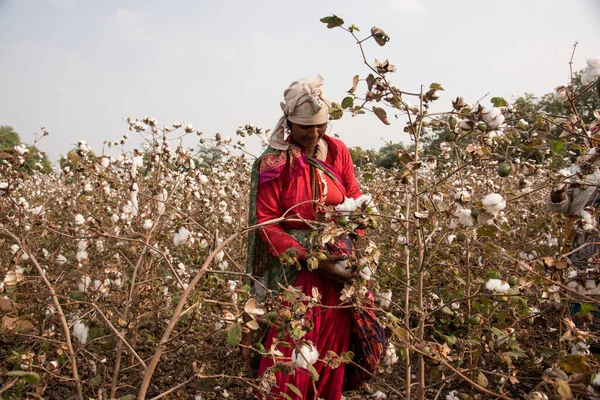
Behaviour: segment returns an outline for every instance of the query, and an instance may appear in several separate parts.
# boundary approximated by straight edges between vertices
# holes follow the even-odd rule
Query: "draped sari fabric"
[[[328,184],[335,184],[330,189],[338,200],[347,197],[358,198],[361,194],[354,175],[354,167],[348,150],[341,141],[325,136],[328,148],[327,160],[317,160],[308,157],[291,142],[287,150],[267,149],[253,166],[250,197],[249,220],[250,225],[267,221],[286,215],[294,215],[301,220],[312,221],[316,219],[311,178],[311,169],[316,168],[325,175]],[[313,328],[303,339],[313,341],[322,359],[330,349],[338,355],[348,350],[351,333],[351,311],[349,307],[334,308],[340,304],[340,292],[343,286],[333,281],[322,279],[316,271],[298,270],[295,265],[284,267],[279,260],[280,255],[293,249],[297,258],[313,246],[310,227],[303,222],[285,222],[254,231],[249,235],[247,271],[263,281],[269,290],[278,290],[278,284],[285,286],[292,285],[301,289],[303,293],[310,296],[314,287],[322,294],[321,305],[310,309],[305,318],[309,318]],[[338,400],[341,396],[344,379],[344,364],[334,369],[324,365],[320,360],[313,365],[319,374],[319,380],[315,383],[316,393],[308,370],[298,367],[293,374],[276,373],[276,384],[271,393],[273,398],[281,398],[279,394],[284,393],[292,399],[311,399],[319,397],[329,400]],[[261,341],[267,350],[278,335],[277,327],[271,327]],[[258,370],[259,377],[274,363],[272,359],[262,358]],[[278,346],[280,350],[288,360],[294,347],[289,338],[285,337],[292,347]],[[338,250],[345,252],[353,251],[353,242],[349,243],[338,244]],[[300,398],[289,388],[288,383],[298,388],[304,396]],[[332,253],[337,249],[329,248]]]

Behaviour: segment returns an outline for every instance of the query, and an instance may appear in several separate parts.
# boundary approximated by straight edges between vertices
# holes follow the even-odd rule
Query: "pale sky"
[[[322,75],[325,79],[324,91],[332,101],[342,101],[355,73],[363,78],[369,73],[351,36],[340,29],[329,30],[318,19],[334,13],[358,27],[365,36],[374,24],[387,32],[392,40],[382,49],[372,39],[364,43],[368,60],[388,58],[398,69],[391,77],[392,84],[406,91],[418,92],[421,84],[441,83],[446,90],[438,102],[440,110],[450,110],[450,101],[460,94],[471,104],[488,93],[511,100],[526,92],[541,95],[568,81],[572,43],[579,41],[574,60],[574,71],[584,68],[586,59],[600,55],[600,0],[509,0],[499,1],[467,0],[292,1],[109,0],[0,0],[0,125],[12,125],[26,143],[32,143],[34,134],[42,125],[52,134],[37,145],[55,161],[82,138],[99,154],[104,140],[117,140],[128,130],[123,118],[152,116],[162,125],[176,122],[192,123],[209,138],[217,132],[234,138],[236,127],[249,123],[272,129],[281,115],[279,104],[284,89],[296,78]],[[402,120],[393,120],[391,126],[384,126],[372,114],[353,118],[348,115],[330,125],[350,147],[379,148],[385,141],[406,141]],[[133,136],[129,149],[140,143]],[[258,143],[249,147],[257,153]],[[191,138],[185,145],[196,145]]]

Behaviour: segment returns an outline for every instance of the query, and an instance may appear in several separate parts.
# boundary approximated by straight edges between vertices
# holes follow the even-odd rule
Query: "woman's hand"
[[[336,256],[330,256],[324,260],[320,261],[318,266],[317,272],[323,279],[327,279],[335,281],[342,284],[349,279],[356,275],[350,271],[346,271],[345,268],[340,268],[336,267],[337,263],[348,259],[347,255],[338,255]]]

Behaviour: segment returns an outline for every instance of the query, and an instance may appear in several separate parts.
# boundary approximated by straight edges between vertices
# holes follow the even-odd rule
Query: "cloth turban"
[[[284,139],[286,120],[302,125],[319,125],[327,122],[329,115],[329,109],[331,105],[327,98],[320,89],[324,82],[323,78],[319,75],[314,79],[304,78],[294,81],[284,92],[284,96],[285,102],[280,103],[283,113],[272,133],[269,144],[273,149],[284,150],[288,149],[288,144]]]

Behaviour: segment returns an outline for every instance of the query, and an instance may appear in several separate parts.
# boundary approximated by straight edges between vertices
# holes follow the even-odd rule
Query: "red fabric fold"
[[[347,308],[330,308],[314,307],[307,312],[306,318],[311,320],[314,325],[313,330],[307,333],[304,339],[312,341],[315,345],[319,353],[319,359],[323,358],[330,349],[340,355],[348,350],[351,330],[351,310]],[[322,279],[316,271],[302,270],[293,286],[301,287],[304,294],[311,296],[313,287],[317,287],[322,296],[321,305],[332,306],[338,306],[340,302],[339,298],[342,285],[333,281]],[[337,400],[341,398],[344,378],[345,364],[335,369],[324,365],[321,361],[317,361],[313,366],[319,374],[319,380],[315,382],[317,391],[316,396],[328,400]],[[276,386],[271,390],[271,395],[287,394],[292,400],[299,400],[303,398],[296,395],[287,387],[286,383],[294,384],[304,395],[304,399],[313,399],[315,394],[309,371],[298,366],[294,374],[285,375],[280,372],[276,373]],[[263,358],[260,363],[258,373],[260,377],[266,370],[273,365],[273,359]],[[264,348],[269,349],[278,334],[276,327],[271,327]],[[288,362],[294,349],[280,346],[279,348]],[[285,341],[292,343],[287,335]],[[271,398],[280,398],[276,395]]]

